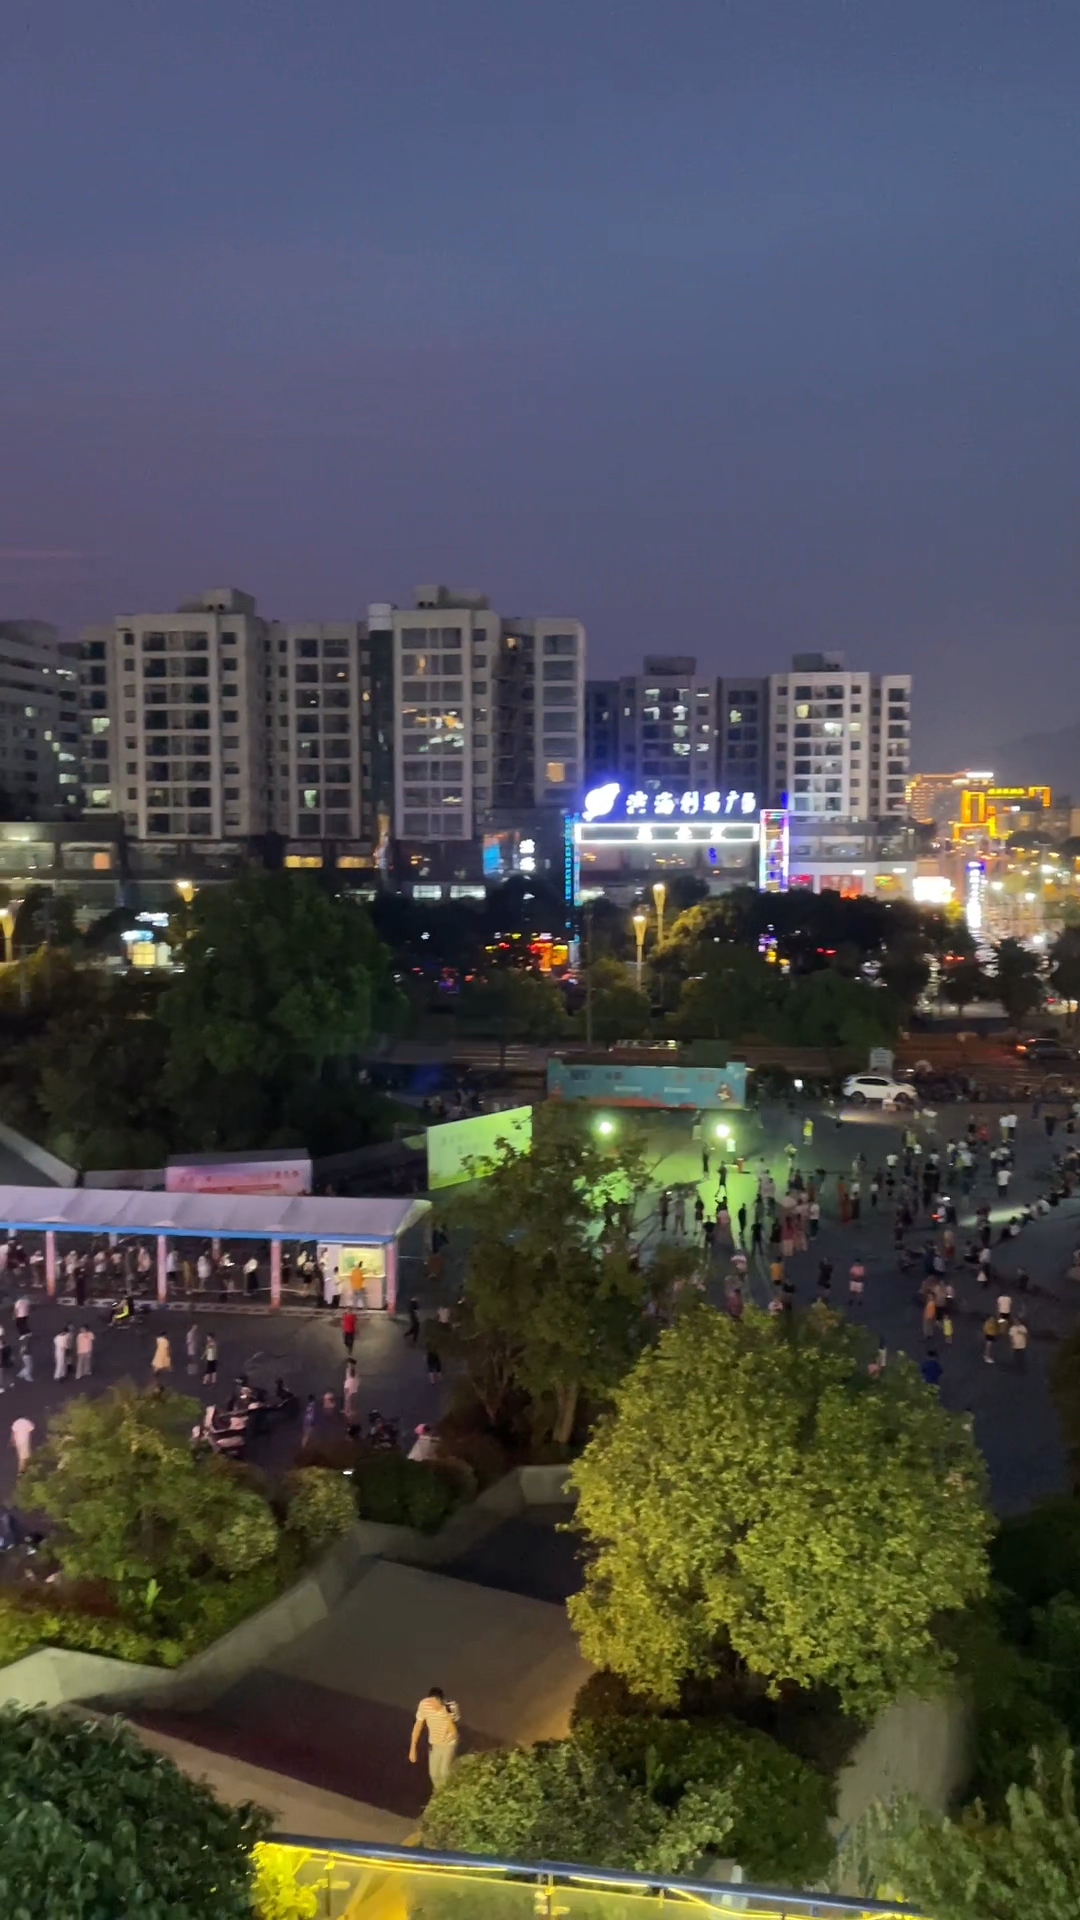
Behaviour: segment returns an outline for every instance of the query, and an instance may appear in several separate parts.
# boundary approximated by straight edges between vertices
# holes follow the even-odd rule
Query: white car
[[[849,1076],[843,1083],[843,1096],[858,1106],[873,1103],[885,1106],[914,1106],[916,1097],[912,1087],[882,1074],[864,1073]]]

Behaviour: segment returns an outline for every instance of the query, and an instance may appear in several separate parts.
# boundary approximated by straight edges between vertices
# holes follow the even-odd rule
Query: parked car
[[[1075,1064],[1077,1060],[1077,1052],[1055,1037],[1035,1036],[1017,1042],[1016,1047],[1017,1054],[1033,1063],[1062,1063]]]
[[[917,1096],[912,1086],[901,1083],[884,1074],[865,1073],[850,1075],[843,1083],[842,1091],[844,1096],[856,1105],[875,1104],[894,1106],[915,1106]]]

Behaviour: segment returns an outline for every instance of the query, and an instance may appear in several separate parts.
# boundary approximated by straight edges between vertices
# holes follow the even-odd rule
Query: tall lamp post
[[[636,981],[638,993],[642,992],[643,984],[643,953],[645,936],[647,925],[647,916],[644,908],[640,908],[632,915],[632,922],[634,929],[637,949],[636,958]]]
[[[666,887],[664,882],[659,881],[653,884],[652,891],[656,910],[657,924],[657,945],[662,944],[664,936],[664,914],[666,895]]]

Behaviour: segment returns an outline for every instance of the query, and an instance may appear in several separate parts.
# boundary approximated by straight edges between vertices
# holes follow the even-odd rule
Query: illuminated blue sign
[[[757,795],[739,790],[673,793],[665,790],[652,794],[637,788],[624,793],[620,782],[607,782],[590,790],[584,795],[581,817],[585,823],[601,820],[703,816],[722,817],[754,815],[758,810]]]

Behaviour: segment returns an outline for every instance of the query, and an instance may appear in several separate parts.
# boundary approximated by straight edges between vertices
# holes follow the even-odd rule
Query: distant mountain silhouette
[[[993,748],[985,764],[993,769],[997,782],[1004,784],[1049,784],[1055,800],[1068,796],[1080,805],[1080,721],[1062,729],[1029,734]]]

